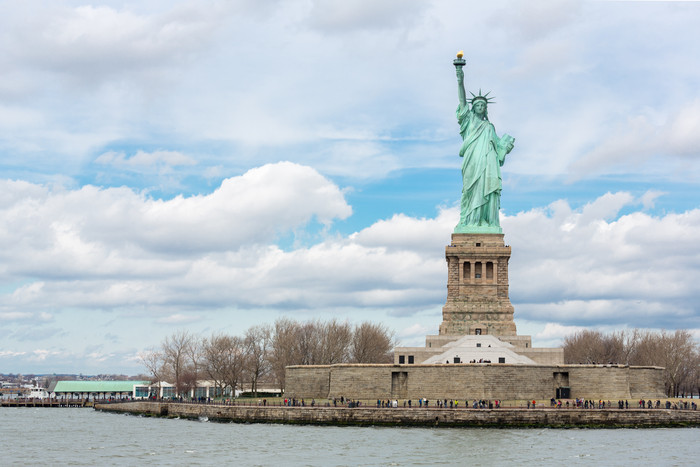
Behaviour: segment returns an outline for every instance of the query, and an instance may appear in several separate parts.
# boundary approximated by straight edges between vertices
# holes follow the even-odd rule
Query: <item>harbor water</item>
[[[440,466],[463,465],[486,466],[521,465],[556,466],[564,465],[617,466],[679,466],[700,465],[700,428],[632,429],[506,429],[346,427],[255,424],[212,423],[206,420],[165,419],[103,413],[87,408],[0,408],[0,449],[3,465],[153,465],[322,466]]]

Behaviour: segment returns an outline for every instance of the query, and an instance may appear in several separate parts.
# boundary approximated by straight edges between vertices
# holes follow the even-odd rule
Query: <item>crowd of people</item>
[[[667,400],[664,405],[666,409],[696,410],[697,410],[697,404],[693,401],[690,402],[681,400],[673,403]],[[646,401],[646,402],[641,398],[638,403],[638,408],[657,409],[663,408],[660,400],[657,400],[655,403],[650,400]]]
[[[409,399],[400,401],[396,399],[376,399],[376,408],[443,408],[455,409],[460,408],[485,409],[497,409],[503,407],[501,400],[481,400],[473,399],[472,401],[466,400],[461,404],[459,400],[451,399],[440,399],[431,401],[426,398],[421,398],[415,401]],[[615,404],[609,400],[592,400],[581,398],[570,400],[564,400],[552,398],[550,402],[550,408],[609,409],[615,407],[619,409],[628,409],[632,406],[628,400],[618,400]],[[697,410],[697,404],[693,401],[684,401],[680,400],[676,402],[666,401],[664,405],[666,409]],[[332,400],[332,405],[337,407],[339,402],[341,406],[358,407],[362,404],[358,401],[342,398]],[[662,408],[661,400],[655,402],[640,400],[637,407],[643,409]],[[537,408],[537,400],[527,400],[527,409]],[[539,407],[544,408],[542,402]]]
[[[488,400],[478,400],[474,399],[470,407],[477,409],[489,408],[491,409],[501,407],[501,400],[496,400],[492,401]],[[451,409],[460,407],[460,401],[452,399],[439,399],[434,402],[433,408],[449,408]],[[376,404],[376,408],[396,408],[400,406],[398,399],[390,400],[377,399]],[[430,401],[426,398],[419,398],[417,406],[419,408],[430,408]],[[412,400],[403,400],[401,405],[405,408],[409,408],[416,407]],[[463,407],[469,408],[470,406],[469,401],[465,401]]]
[[[193,398],[171,398],[176,402],[199,403],[206,404],[245,405],[303,407],[346,407],[353,408],[372,405],[358,400],[341,397],[318,403],[315,399],[309,400],[293,398],[284,398],[282,403],[278,402],[269,403],[268,399],[248,400],[243,399],[239,400],[228,399],[217,401],[205,397]],[[445,399],[429,400],[425,398],[420,398],[416,401],[409,399],[376,399],[376,408],[424,408],[457,409],[461,408],[484,409],[498,409],[504,407],[501,400],[497,399],[493,400],[475,399],[471,401],[467,400]],[[549,408],[608,409],[615,407],[619,409],[630,409],[633,405],[627,400],[618,400],[615,404],[609,400],[592,400],[581,398],[569,400],[551,398],[549,402]],[[640,399],[637,403],[637,409],[658,409],[697,410],[697,402],[680,400],[673,402],[669,400],[665,402]],[[527,409],[533,409],[538,407],[536,400],[526,400]],[[523,402],[514,402],[514,404],[507,407],[524,407]],[[541,402],[539,407],[544,408],[546,404]],[[167,400],[163,399],[148,398],[152,400]]]

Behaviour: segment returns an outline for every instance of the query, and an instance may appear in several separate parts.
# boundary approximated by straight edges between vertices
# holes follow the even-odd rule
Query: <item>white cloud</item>
[[[588,141],[594,145],[590,150],[583,150],[571,164],[569,171],[572,179],[607,173],[628,173],[632,171],[641,171],[662,170],[673,173],[682,170],[686,166],[686,177],[695,178],[697,174],[696,165],[690,161],[699,159],[700,136],[696,130],[700,124],[700,100],[696,99],[673,109],[647,109],[623,118],[616,119],[613,125],[608,119],[601,120],[594,130],[597,136],[590,134]]]
[[[102,277],[129,271],[135,276],[147,274],[157,268],[172,272],[176,264],[166,265],[158,254],[235,250],[246,244],[267,243],[278,235],[302,226],[314,219],[328,226],[333,220],[346,218],[351,212],[339,188],[312,169],[290,163],[280,163],[253,169],[241,176],[224,180],[219,188],[209,195],[185,197],[179,196],[170,200],[154,200],[124,187],[105,189],[89,186],[74,191],[54,190],[8,181],[3,182],[6,202],[2,209],[0,242],[6,250],[0,256],[9,259],[14,256],[14,271],[30,275],[49,276],[90,271]],[[18,259],[21,250],[25,261]],[[158,253],[149,256],[143,252]],[[20,194],[11,194],[18,189]]]
[[[654,208],[656,199],[665,195],[669,193],[661,191],[651,189],[647,191],[640,199],[640,201],[645,209],[649,209]]]
[[[87,308],[123,310],[136,309],[147,310],[161,336],[170,325],[202,325],[212,318],[218,327],[237,318],[243,310],[337,310],[338,316],[359,316],[370,309],[374,319],[390,323],[410,320],[398,335],[406,343],[416,345],[440,323],[439,312],[415,321],[421,310],[438,309],[443,304],[446,275],[443,251],[457,213],[454,209],[442,209],[435,218],[419,219],[396,215],[347,237],[333,236],[311,246],[285,251],[271,244],[243,244],[229,251],[171,252],[166,257],[155,251],[142,250],[139,258],[124,258],[124,270],[144,270],[143,262],[161,264],[137,280],[124,273],[101,277],[98,269],[88,269],[80,279],[58,274],[46,282],[24,301],[4,300],[20,314],[24,309]],[[516,307],[515,319],[540,328],[534,338],[554,346],[566,335],[582,328],[672,328],[675,322],[697,328],[698,316],[692,305],[698,299],[695,287],[700,256],[694,245],[700,226],[700,211],[654,217],[639,211],[619,216],[620,210],[639,205],[639,200],[624,193],[605,195],[579,209],[571,209],[564,200],[544,208],[502,218],[507,241],[513,248],[510,270],[511,298]],[[92,365],[117,361],[125,352],[90,351],[80,358]],[[53,329],[42,336],[19,330],[10,336],[14,341],[48,339],[58,331]],[[109,242],[110,253],[103,258],[127,257],[128,246]],[[305,177],[304,170],[289,175]],[[108,258],[100,267],[110,269]],[[49,358],[47,353],[32,358]]]
[[[146,167],[163,166],[171,167],[192,165],[196,165],[196,160],[178,151],[173,151],[161,150],[150,152],[139,150],[131,157],[127,157],[124,152],[109,151],[97,157],[95,161],[101,164],[128,167],[138,169]]]
[[[453,229],[459,214],[457,209],[441,208],[437,217],[433,219],[419,219],[401,214],[395,214],[392,218],[377,221],[372,225],[350,236],[351,239],[364,246],[381,246],[392,249],[414,251],[419,252],[424,255],[431,254],[439,254],[447,240],[445,233]]]
[[[37,349],[32,351],[28,359],[30,361],[40,361],[38,362],[44,361],[51,357],[61,356],[64,352],[56,351],[52,351],[45,349]]]
[[[558,0],[556,1],[524,2],[514,2],[506,9],[495,12],[488,19],[488,23],[494,27],[505,24],[512,31],[519,36],[520,40],[538,39],[563,30],[570,30],[581,13],[581,3],[571,0]]]
[[[700,154],[700,133],[697,131],[700,126],[700,99],[696,99],[685,104],[672,119],[667,128],[666,134],[661,136],[667,138],[666,144],[671,146],[676,154],[684,156],[694,156],[696,159]]]
[[[341,188],[321,174],[378,183],[391,171],[453,164],[459,142],[454,116],[456,97],[452,56],[464,47],[467,60],[467,89],[491,89],[499,100],[489,113],[499,133],[511,133],[518,141],[503,170],[506,184],[518,174],[530,174],[532,185],[518,192],[523,212],[502,219],[508,243],[512,244],[511,287],[517,318],[576,327],[604,323],[691,326],[696,319],[698,211],[693,186],[700,178],[696,55],[698,3],[570,2],[350,1],[341,3],[294,0],[282,2],[115,2],[92,4],[61,0],[50,3],[29,0],[0,4],[0,127],[0,152],[6,181],[0,183],[0,277],[2,284],[0,340],[53,342],[61,350],[70,314],[79,323],[83,313],[113,315],[116,323],[100,323],[99,336],[136,316],[148,316],[155,330],[172,329],[154,321],[173,316],[198,316],[236,328],[244,320],[271,318],[284,311],[383,318],[402,330],[416,323],[437,327],[445,290],[444,248],[458,216],[453,208],[368,220],[352,235],[341,235],[333,227],[352,213]],[[610,193],[578,208],[586,194],[568,202],[559,182],[548,186],[546,178],[592,181],[591,187],[610,182]],[[625,193],[610,174],[661,182],[641,196]],[[660,191],[679,197],[672,183],[681,181],[687,201],[674,213]],[[136,350],[105,351],[107,365],[134,356]],[[127,345],[141,344],[123,329],[114,333]],[[88,350],[72,349],[71,357],[91,364]],[[147,193],[174,193],[160,200]]]
[[[2,65],[7,79],[0,83],[0,121],[14,129],[0,139],[0,147],[23,159],[44,175],[60,171],[84,179],[84,163],[112,148],[112,162],[133,175],[137,157],[121,157],[119,145],[146,144],[150,147],[210,149],[188,156],[200,166],[223,166],[222,174],[238,173],[252,166],[284,159],[314,166],[325,173],[364,178],[382,176],[391,170],[444,164],[446,129],[451,120],[456,97],[449,59],[458,48],[467,49],[469,86],[493,89],[499,100],[493,116],[498,131],[513,133],[518,142],[507,171],[564,175],[574,179],[630,170],[676,178],[692,164],[691,175],[699,176],[694,156],[699,102],[687,99],[698,72],[690,57],[696,33],[692,27],[692,6],[675,9],[604,2],[500,2],[496,5],[475,5],[456,2],[389,1],[301,2],[136,2],[74,6],[72,2],[22,2],[4,9],[0,25],[6,39]],[[489,51],[476,45],[489,36]],[[181,167],[185,160],[172,164],[158,158],[159,164]],[[658,35],[639,35],[640,28]],[[417,144],[403,144],[408,136]],[[196,178],[208,176],[205,168]]]
[[[41,68],[68,73],[81,80],[91,80],[98,76],[105,78],[108,74],[153,67],[185,58],[198,49],[209,39],[216,28],[218,13],[214,7],[203,8],[185,4],[160,14],[140,14],[128,9],[118,10],[108,6],[96,6],[86,5],[72,8],[56,5],[52,7],[34,9],[32,17],[10,28],[12,35],[23,52],[22,60]],[[26,28],[27,22],[34,28],[30,31]]]
[[[412,325],[399,331],[398,336],[402,338],[411,339],[418,339],[423,340],[433,329],[418,323]]]
[[[74,7],[64,1],[46,3],[29,0],[21,3],[0,6],[0,30],[4,31],[0,47],[3,58],[0,62],[7,78],[0,87],[3,104],[0,108],[0,122],[7,121],[6,128],[16,128],[0,137],[0,146],[26,161],[35,170],[56,166],[55,171],[70,171],[74,162],[81,163],[95,151],[112,142],[136,138],[169,120],[162,107],[177,85],[178,70],[187,69],[206,55],[214,43],[213,39],[232,12],[229,6],[216,2],[205,5],[195,2],[183,2],[150,12],[140,12],[142,4],[122,4],[117,8],[105,5],[83,5]]]
[[[546,323],[543,330],[536,335],[536,339],[542,339],[546,340],[559,339],[561,340],[567,336],[586,329],[585,327],[577,326],[566,326],[556,323]]]
[[[35,314],[29,312],[14,311],[16,312],[0,312],[0,321],[8,321],[27,320],[33,318]]]
[[[211,194],[158,202],[128,190],[86,187],[73,191],[36,190],[25,184],[6,183],[7,192],[18,190],[31,196],[26,199],[9,195],[3,207],[3,229],[4,247],[5,275],[10,281],[33,279],[5,296],[5,319],[19,319],[28,309],[49,310],[58,307],[111,309],[150,308],[160,323],[191,322],[202,308],[253,308],[305,309],[315,307],[378,308],[395,317],[411,315],[423,309],[440,306],[444,298],[444,247],[458,215],[455,208],[441,209],[436,217],[419,219],[397,214],[346,237],[331,236],[313,245],[285,251],[273,244],[275,231],[292,229],[315,218],[326,224],[351,212],[338,188],[311,169],[286,162],[253,169],[241,177],[226,180]],[[572,324],[611,321],[629,325],[637,320],[649,325],[672,318],[697,320],[687,299],[696,296],[700,255],[694,245],[700,236],[700,209],[657,217],[637,211],[620,216],[620,212],[658,195],[650,192],[637,199],[625,192],[604,195],[576,210],[564,202],[502,218],[507,241],[513,246],[510,280],[512,301],[517,304],[516,315],[529,320],[563,320]]]
[[[157,319],[156,322],[160,324],[174,324],[181,325],[191,323],[201,319],[198,315],[187,315],[178,313],[172,315]]]
[[[636,211],[621,216],[618,211],[640,202],[626,193],[605,194],[581,209],[573,210],[564,202],[553,203],[548,210],[535,210],[504,218],[503,223],[509,243],[513,245],[510,280],[512,300],[523,303],[518,307],[520,315],[527,319],[550,320],[559,319],[574,323],[612,322],[651,327],[660,323],[670,328],[675,320],[697,320],[692,303],[697,297],[696,283],[700,280],[700,253],[695,240],[700,234],[700,210],[696,209],[681,214],[671,213],[659,217]],[[647,200],[650,195],[643,195],[641,201]]]
[[[309,247],[286,251],[271,245],[276,232],[288,231],[315,219],[324,225],[351,213],[339,189],[311,169],[287,162],[253,169],[241,177],[226,180],[212,194],[164,201],[153,200],[127,189],[100,189],[88,186],[74,191],[40,189],[5,181],[6,191],[23,190],[25,198],[10,196],[2,211],[4,245],[15,245],[4,249],[7,278],[30,280],[5,297],[9,307],[51,309],[57,307],[108,309],[144,305],[165,311],[170,307],[197,308],[201,302],[216,308],[235,303],[245,307],[278,306],[286,307],[331,306],[356,307],[375,306],[392,307],[419,306],[439,297],[441,288],[434,278],[442,270],[441,246],[427,247],[427,243],[443,242],[433,232],[444,230],[434,220],[413,220],[401,215],[346,239],[333,237]],[[175,312],[162,320],[185,319],[184,312]],[[387,233],[400,230],[404,233],[392,239]]]
[[[312,0],[309,12],[308,21],[311,27],[322,31],[328,34],[360,30],[375,30],[390,29],[416,21],[421,15],[430,2],[419,0],[386,0],[379,2],[371,0],[357,0],[341,2],[331,2],[320,0]]]

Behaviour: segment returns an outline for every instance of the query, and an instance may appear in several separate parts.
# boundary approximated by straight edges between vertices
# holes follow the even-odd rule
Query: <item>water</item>
[[[462,465],[487,466],[519,465],[558,466],[562,465],[613,466],[643,465],[680,466],[700,465],[700,428],[603,430],[407,428],[333,427],[250,424],[221,424],[202,421],[150,418],[97,412],[86,408],[0,408],[0,465],[15,465],[130,465],[343,466],[439,466]]]

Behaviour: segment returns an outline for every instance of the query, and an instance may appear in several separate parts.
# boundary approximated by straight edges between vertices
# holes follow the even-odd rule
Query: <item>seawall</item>
[[[583,428],[596,428],[679,427],[700,426],[700,411],[664,409],[572,409],[540,408],[533,409],[507,408],[492,409],[388,408],[361,407],[357,408],[338,407],[230,406],[137,401],[116,403],[95,403],[95,410],[150,416],[175,417],[197,419],[205,416],[209,421],[247,423],[309,424],[318,425],[464,427],[516,428],[520,427]]]

